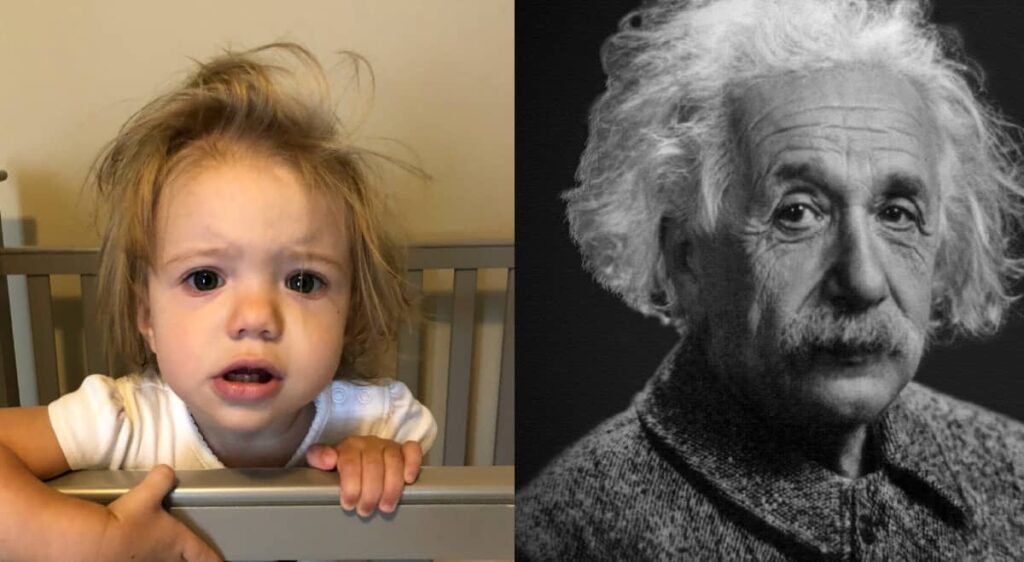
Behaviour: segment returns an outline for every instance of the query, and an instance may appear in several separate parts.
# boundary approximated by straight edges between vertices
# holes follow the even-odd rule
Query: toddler
[[[410,303],[403,289],[401,253],[383,229],[380,202],[368,182],[365,167],[369,154],[347,143],[330,101],[322,69],[306,50],[293,44],[277,44],[242,53],[229,53],[201,66],[181,88],[148,104],[130,119],[97,162],[93,175],[107,223],[101,247],[99,296],[111,358],[133,373],[117,378],[91,374],[78,390],[45,407],[0,409],[0,559],[217,559],[212,550],[160,507],[173,484],[173,469],[310,466],[340,472],[340,505],[365,517],[375,509],[394,511],[404,484],[413,482],[437,428],[431,415],[400,382],[371,380]],[[152,469],[141,484],[107,507],[53,493],[40,481],[79,469]],[[303,87],[285,67],[265,59],[275,52],[297,60],[315,83]]]

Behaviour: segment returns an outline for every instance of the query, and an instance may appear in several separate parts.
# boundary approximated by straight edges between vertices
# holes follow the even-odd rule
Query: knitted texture
[[[609,419],[561,455],[517,495],[516,560],[961,560],[1024,560],[1024,425],[911,382],[871,429],[871,441],[878,468],[857,479],[844,478],[805,458],[781,441],[768,425],[752,420],[722,394],[709,375],[677,347],[627,411]]]

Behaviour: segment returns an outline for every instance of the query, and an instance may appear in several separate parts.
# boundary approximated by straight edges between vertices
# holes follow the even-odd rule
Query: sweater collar
[[[841,519],[834,515],[844,509],[850,487],[870,485],[872,479],[884,478],[914,490],[939,517],[957,526],[967,525],[972,516],[948,460],[927,421],[915,405],[921,390],[912,382],[871,428],[873,445],[879,458],[877,470],[858,479],[847,479],[806,458],[779,438],[768,424],[752,416],[725,394],[698,353],[682,342],[668,356],[635,403],[644,430],[661,455],[683,473],[688,473],[773,529],[783,532],[822,552],[842,552],[846,547]]]

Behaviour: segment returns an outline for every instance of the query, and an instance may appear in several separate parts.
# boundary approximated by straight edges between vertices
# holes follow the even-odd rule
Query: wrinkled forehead
[[[918,90],[907,80],[884,69],[872,68],[850,68],[825,70],[798,76],[776,76],[753,84],[733,97],[733,126],[755,175],[769,172],[766,168],[788,163],[799,164],[799,160],[829,160],[855,164],[862,160],[875,167],[892,167],[894,172],[918,175],[926,185],[934,185],[939,147],[934,120]]]

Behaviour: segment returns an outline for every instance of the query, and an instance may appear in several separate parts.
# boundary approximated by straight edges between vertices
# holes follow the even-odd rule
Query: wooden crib
[[[308,469],[179,471],[180,486],[169,497],[169,510],[217,547],[226,559],[363,559],[513,558],[514,429],[514,246],[506,245],[415,247],[409,250],[408,280],[422,296],[424,319],[401,334],[395,359],[396,374],[433,412],[439,424],[438,442],[428,455],[420,480],[406,489],[396,513],[362,519],[338,508],[337,475]],[[33,380],[40,405],[76,388],[86,373],[109,373],[96,320],[97,250],[4,246],[0,234],[0,294],[11,294],[11,299],[0,298],[0,405],[15,406],[21,404],[11,304],[27,298],[34,376],[22,373],[21,380]],[[142,473],[123,471],[84,471],[66,475],[49,482],[57,490],[94,501],[109,503],[141,479]],[[56,276],[78,277],[80,318],[82,346],[56,344],[53,297],[51,280]],[[500,342],[486,358],[478,342],[482,323],[495,322],[494,314],[482,314],[482,304],[501,300]],[[483,386],[495,389],[487,406],[480,406],[472,391]],[[432,330],[450,334],[444,351]],[[9,278],[24,284],[25,292],[9,291]],[[505,283],[479,284],[478,277],[505,278]],[[499,366],[488,375],[473,366],[488,363]],[[62,342],[73,341],[76,335],[64,333]],[[479,439],[480,427],[489,428],[485,439]],[[60,358],[76,352],[84,357]],[[68,365],[83,365],[75,373]]]

